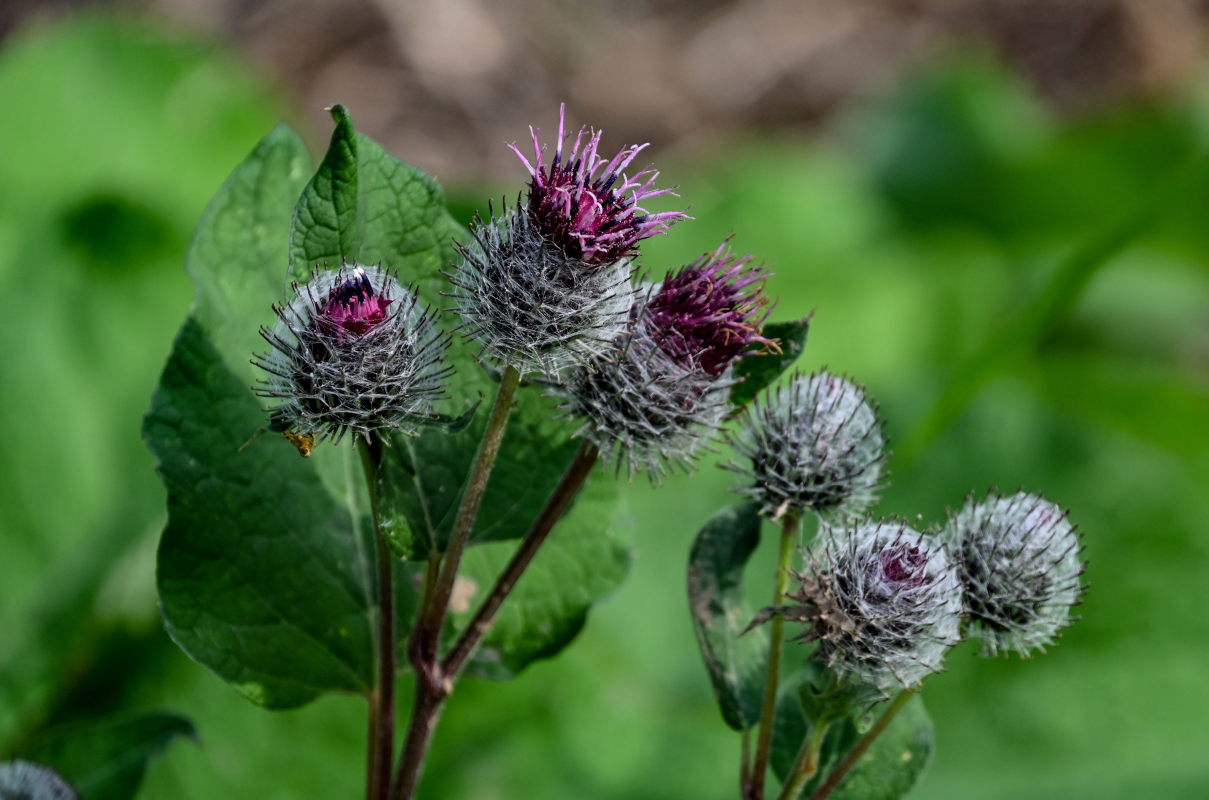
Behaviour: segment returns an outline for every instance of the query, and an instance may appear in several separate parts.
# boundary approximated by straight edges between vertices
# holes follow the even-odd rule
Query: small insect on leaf
[[[310,456],[315,444],[314,436],[311,434],[300,434],[292,430],[287,429],[282,435],[293,445],[297,448],[301,456],[305,458]]]

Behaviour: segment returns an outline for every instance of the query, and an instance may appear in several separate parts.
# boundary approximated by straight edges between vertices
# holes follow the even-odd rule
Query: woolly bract
[[[748,409],[740,426],[731,437],[736,452],[750,461],[750,467],[732,464],[728,467],[750,481],[738,490],[758,501],[762,513],[776,519],[789,512],[799,514],[808,509],[834,520],[866,510],[875,500],[885,458],[884,441],[878,416],[861,387],[841,377],[824,372],[809,376],[795,375],[788,384],[772,389]]]
[[[811,625],[799,639],[818,641],[817,655],[843,678],[874,686],[884,692],[897,687],[914,688],[927,676],[939,670],[947,650],[959,640],[962,611],[961,586],[956,567],[941,540],[919,533],[901,522],[865,522],[835,527],[824,525],[799,578],[802,583],[790,597],[804,605],[798,614],[788,615]]]
[[[347,431],[364,436],[381,430],[396,429],[411,433],[431,419],[431,406],[450,370],[441,364],[450,337],[437,326],[431,314],[387,269],[347,265],[335,271],[319,270],[306,286],[292,285],[294,298],[287,304],[273,307],[279,321],[273,329],[262,328],[260,333],[273,349],[253,361],[269,374],[255,390],[261,396],[282,401],[269,411],[272,425],[298,435],[339,440]]]
[[[969,618],[969,632],[982,640],[984,656],[1011,650],[1025,656],[1052,643],[1060,630],[1072,621],[1070,610],[1078,601],[1081,593],[1080,578],[1084,568],[1078,535],[1061,508],[1037,495],[1022,492],[1008,497],[993,495],[979,502],[971,498],[949,521],[945,530],[958,555]]]

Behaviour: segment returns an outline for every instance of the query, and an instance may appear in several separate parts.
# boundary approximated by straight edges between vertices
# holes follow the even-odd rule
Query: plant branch
[[[455,680],[478,644],[493,624],[500,608],[513,589],[556,523],[562,518],[593,468],[599,454],[596,447],[585,442],[580,446],[561,479],[527,532],[516,552],[442,664],[442,674],[450,681]]]
[[[408,649],[409,658],[415,669],[415,698],[398,769],[389,788],[389,797],[395,800],[409,800],[414,797],[425,757],[446,699],[452,690],[452,676],[446,674],[438,660],[440,639],[462,556],[468,543],[504,434],[520,378],[518,370],[508,365],[505,370],[461,500],[447,550],[443,557],[435,551],[430,555],[423,598]]]
[[[767,768],[769,759],[774,722],[784,623],[782,616],[778,614],[772,618],[766,681],[756,751],[745,794],[746,800],[763,800]],[[797,537],[799,516],[788,512],[783,518],[779,557],[776,568],[773,607],[782,606],[788,591],[791,562]]]
[[[463,553],[466,547],[502,441],[520,378],[519,372],[513,366],[506,366],[502,376],[498,392],[473,465],[457,514],[442,569],[426,613],[427,621],[421,627],[421,642],[425,658],[435,665],[438,645]]]
[[[741,733],[740,785],[741,795],[745,794],[750,779],[751,759],[751,755],[750,728],[744,728]]]
[[[832,772],[813,794],[809,800],[823,800],[829,796],[872,744],[893,720],[917,690],[903,690],[889,705],[878,719],[836,766]]]
[[[378,594],[377,634],[375,644],[377,651],[377,665],[374,688],[370,693],[369,733],[366,800],[386,800],[391,779],[395,722],[395,640],[393,566],[393,557],[381,531],[377,487],[377,470],[381,460],[381,442],[375,437],[358,440],[358,446],[365,475],[372,516],[376,555]]]
[[[797,800],[805,786],[818,771],[819,761],[818,757],[824,737],[831,724],[830,720],[821,720],[811,725],[810,731],[803,743],[777,800]]]

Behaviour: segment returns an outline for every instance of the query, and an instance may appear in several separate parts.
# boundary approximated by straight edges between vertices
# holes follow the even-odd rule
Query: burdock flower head
[[[762,289],[766,274],[751,264],[750,256],[733,257],[725,244],[670,275],[661,283],[640,286],[628,317],[629,326],[610,351],[571,373],[567,381],[565,410],[584,421],[577,433],[597,447],[606,461],[613,460],[630,473],[647,469],[655,480],[671,465],[688,466],[707,440],[717,432],[728,413],[732,362],[755,347],[777,346],[759,333],[767,305]]]
[[[866,522],[822,529],[803,572],[798,574],[801,583],[791,597],[803,605],[788,609],[786,616],[811,626],[798,639],[818,641],[817,657],[827,662],[841,677],[872,685],[883,691],[896,687],[913,687],[940,668],[947,649],[958,641],[962,613],[961,586],[956,566],[950,559],[942,542],[896,522]]]
[[[262,328],[260,333],[273,349],[253,361],[270,375],[257,388],[258,395],[283,401],[270,410],[271,427],[289,432],[293,441],[307,441],[300,449],[306,456],[312,439],[330,437],[338,441],[347,431],[364,436],[389,428],[411,433],[431,418],[431,404],[451,370],[441,364],[450,335],[442,332],[411,291],[401,286],[392,273],[381,268],[347,264],[336,271],[318,270],[306,286],[293,285],[293,301],[273,308],[279,320],[274,329]]]
[[[823,371],[810,376],[795,375],[789,383],[772,390],[749,408],[739,429],[731,436],[736,451],[751,462],[750,468],[732,464],[730,468],[750,479],[750,484],[738,490],[754,498],[760,505],[762,513],[775,519],[787,513],[801,514],[806,508],[832,520],[862,511],[873,504],[885,455],[883,438],[877,413],[859,385]]]
[[[527,201],[472,226],[474,242],[459,246],[461,259],[450,276],[464,333],[479,343],[483,358],[514,366],[521,374],[535,372],[553,375],[604,351],[626,327],[632,302],[632,259],[641,240],[667,230],[668,226],[686,216],[681,212],[648,213],[641,204],[670,190],[653,188],[658,173],[648,168],[629,176],[625,171],[646,145],[627,146],[609,160],[598,154],[601,132],[581,128],[568,152],[564,153],[564,107],[561,111],[554,157],[547,163],[535,129],[530,128],[535,152],[531,162],[515,144],[511,146],[531,175]]]
[[[970,632],[982,639],[984,656],[1011,650],[1025,656],[1052,643],[1059,630],[1071,622],[1070,610],[1081,596],[1080,577],[1084,569],[1078,535],[1062,509],[1037,495],[1021,492],[1006,498],[993,494],[981,502],[970,498],[962,509],[950,517],[946,530],[956,549],[965,590]]]

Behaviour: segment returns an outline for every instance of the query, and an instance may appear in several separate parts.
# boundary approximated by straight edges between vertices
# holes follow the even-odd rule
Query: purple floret
[[[721,375],[734,360],[754,345],[776,347],[775,343],[760,334],[760,327],[767,315],[766,300],[761,291],[767,276],[761,268],[752,266],[750,256],[732,257],[725,242],[713,254],[706,254],[667,277],[646,307],[649,329],[654,332],[662,349],[682,364],[695,363],[713,377]]]
[[[543,159],[543,150],[535,128],[530,128],[535,156],[531,163],[514,143],[509,146],[524,163],[531,176],[527,210],[542,235],[562,248],[567,255],[589,263],[605,263],[635,255],[639,241],[656,234],[664,233],[672,223],[688,217],[680,211],[648,213],[641,205],[645,200],[662,195],[674,195],[671,189],[654,189],[658,172],[648,167],[629,177],[623,172],[648,144],[628,146],[607,161],[598,154],[601,131],[581,127],[566,159],[563,154],[565,103],[560,109],[559,133],[553,159],[547,166]]]

